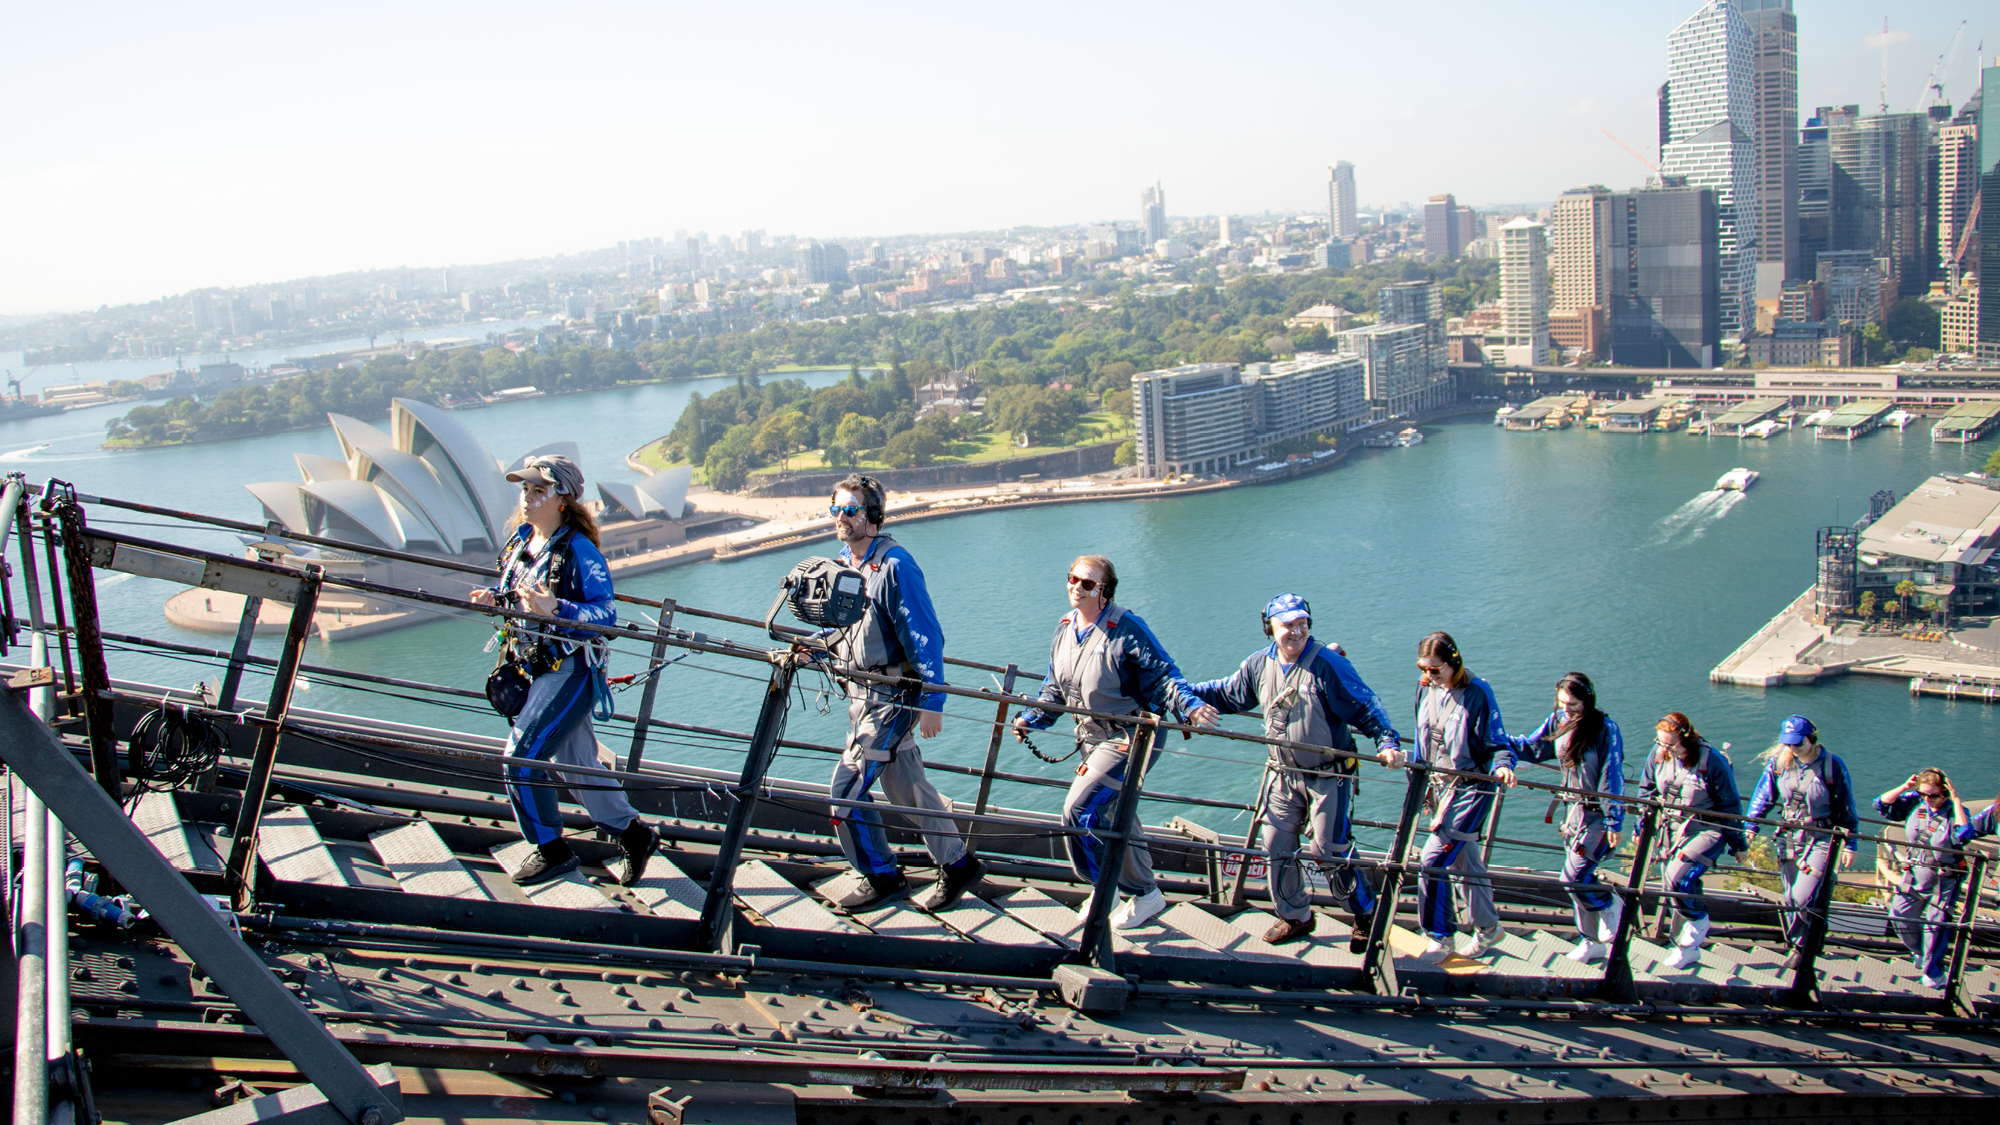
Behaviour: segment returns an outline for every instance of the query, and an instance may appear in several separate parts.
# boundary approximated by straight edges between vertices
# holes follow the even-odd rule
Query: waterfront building
[[[1941,350],[1948,354],[1971,355],[1976,351],[1980,294],[1980,286],[1975,279],[1959,286],[1958,291],[1941,310]]]
[[[1544,224],[1522,217],[1509,222],[1501,230],[1500,298],[1502,309],[1501,335],[1502,363],[1517,366],[1533,366],[1549,362],[1550,335],[1549,316],[1547,228]]]
[[[1426,353],[1423,380],[1427,386],[1448,379],[1447,320],[1443,311],[1442,287],[1434,281],[1402,282],[1385,286],[1378,293],[1377,323],[1381,325],[1419,325],[1424,327]]]
[[[1611,190],[1601,184],[1570,189],[1557,198],[1553,206],[1549,234],[1550,309],[1553,315],[1605,304],[1609,294]]]
[[[1357,212],[1357,200],[1354,164],[1343,160],[1329,167],[1329,203],[1332,239],[1337,240],[1350,240],[1359,236],[1360,230]]]
[[[1132,378],[1137,465],[1144,477],[1160,477],[1171,474],[1224,472],[1255,455],[1252,425],[1252,389],[1242,382],[1238,365],[1226,363],[1200,363],[1136,375]]]
[[[1829,317],[1821,321],[1777,320],[1768,332],[1759,332],[1744,341],[1749,360],[1754,364],[1779,367],[1810,366],[1844,366],[1853,363],[1858,351],[1854,331],[1837,319]]]
[[[1294,360],[1271,364],[1252,364],[1245,368],[1241,379],[1252,388],[1252,427],[1259,452],[1281,442],[1354,429],[1370,421],[1364,364],[1357,355],[1301,353]]]
[[[1168,237],[1163,187],[1157,184],[1142,191],[1141,210],[1141,226],[1144,244],[1154,244]]]
[[[1801,277],[1796,242],[1798,131],[1798,30],[1792,0],[1734,0],[1752,33],[1755,172],[1758,223],[1755,261],[1782,268],[1782,280]]]
[[[1751,328],[1755,255],[1745,249],[1757,232],[1758,205],[1756,171],[1754,36],[1735,0],[1711,0],[1671,32],[1668,42],[1668,79],[1659,96],[1662,131],[1661,169],[1664,176],[1681,176],[1692,187],[1714,189],[1720,324],[1722,335],[1730,337]]]
[[[1883,321],[1893,290],[1885,283],[1881,261],[1871,250],[1826,250],[1817,255],[1817,281],[1824,294],[1826,315],[1858,326]]]
[[[1722,289],[1720,279],[1719,211],[1714,188],[1691,186],[1676,178],[1659,187],[1620,193],[1611,199],[1611,259],[1608,327],[1611,362],[1625,366],[1666,367],[1712,367],[1720,357]]]
[[[2000,544],[2000,480],[1941,474],[1928,479],[1861,532],[1856,579],[1857,595],[1873,590],[1880,606],[1896,602],[1895,587],[1905,579],[1915,583],[1918,596],[1935,598],[1950,617],[1994,610],[2000,578],[1988,563]]]
[[[1364,364],[1365,390],[1373,420],[1392,418],[1444,404],[1450,395],[1448,368],[1432,346],[1433,328],[1427,324],[1378,324],[1339,332],[1334,338],[1340,353],[1358,356]]]

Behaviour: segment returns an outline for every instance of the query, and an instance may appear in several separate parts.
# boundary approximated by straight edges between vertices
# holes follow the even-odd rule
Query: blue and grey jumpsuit
[[[1950,923],[1965,880],[1967,864],[1961,853],[1931,849],[1956,849],[1981,834],[1992,834],[1993,814],[1991,807],[1962,828],[1953,826],[1953,801],[1943,810],[1932,810],[1917,792],[1907,792],[1892,802],[1875,801],[1875,807],[1886,819],[1903,822],[1906,839],[1916,847],[1903,848],[1903,873],[1889,904],[1892,926],[1925,976],[1943,977],[1951,945]],[[1984,833],[1979,830],[1982,820],[1987,827]]]
[[[1153,633],[1138,616],[1111,602],[1105,606],[1094,624],[1078,626],[1073,612],[1059,620],[1052,643],[1050,664],[1038,696],[1044,701],[1118,715],[1137,715],[1141,710],[1183,718],[1199,704],[1193,689]],[[1126,773],[1133,724],[1077,716],[1076,739],[1082,758],[1064,804],[1064,824],[1085,831],[1066,837],[1072,868],[1079,880],[1095,883],[1108,844],[1094,833],[1115,830],[1119,799]],[[1138,896],[1155,889],[1156,884],[1142,826],[1135,815],[1133,834],[1117,881],[1120,892]],[[1047,729],[1059,713],[1030,707],[1020,716],[1031,729]]]
[[[505,750],[510,761],[505,772],[510,803],[524,838],[536,845],[552,844],[563,835],[551,773],[525,763],[546,762],[600,768],[591,714],[601,668],[595,660],[591,632],[554,630],[543,637],[556,666],[533,679],[521,712],[514,719]],[[537,550],[532,548],[533,526],[522,524],[511,541],[511,557],[492,591],[500,605],[510,604],[523,586],[544,585],[556,596],[555,618],[604,627],[617,624],[609,568],[596,545],[563,525]],[[577,776],[564,781],[598,827],[617,837],[638,815],[624,792],[609,778]],[[556,556],[564,558],[560,574],[550,575],[550,565]],[[534,637],[517,634],[512,644],[532,644]],[[512,629],[534,628],[521,622]]]
[[[1500,924],[1480,840],[1492,808],[1496,781],[1432,774],[1426,801],[1430,837],[1421,854],[1420,925],[1430,938],[1443,942],[1456,930],[1452,880],[1461,882],[1467,913],[1476,928],[1487,931]],[[1484,774],[1515,765],[1516,757],[1491,686],[1476,676],[1459,689],[1420,685],[1416,705],[1417,734],[1411,756],[1435,767]]]
[[[942,712],[944,693],[852,679],[848,683],[850,725],[846,748],[834,769],[829,791],[835,799],[872,804],[871,790],[878,784],[892,805],[933,810],[936,816],[913,817],[928,850],[940,867],[960,863],[969,854],[949,803],[927,779],[916,733],[920,711]],[[921,571],[908,551],[887,535],[876,535],[859,561],[844,546],[837,561],[862,571],[867,601],[861,621],[843,631],[824,633],[841,668],[937,683],[944,683],[944,638]],[[879,812],[864,808],[833,807],[831,820],[847,861],[863,875],[891,875],[899,869]]]
[[[1708,918],[1707,904],[1702,897],[1702,880],[1724,851],[1739,855],[1748,847],[1739,820],[1716,818],[1708,814],[1741,815],[1741,802],[1730,761],[1724,753],[1703,740],[1694,764],[1685,766],[1677,753],[1664,759],[1652,754],[1641,780],[1641,796],[1662,802],[1662,832],[1668,851],[1665,876],[1668,891],[1674,895],[1674,915],[1682,922]]]
[[[1558,802],[1565,807],[1560,832],[1565,845],[1562,878],[1569,885],[1577,927],[1583,936],[1594,941],[1599,931],[1598,915],[1612,907],[1612,891],[1575,889],[1576,884],[1601,885],[1596,869],[1612,850],[1608,836],[1623,832],[1625,805],[1596,795],[1563,794],[1552,800],[1551,813]],[[1560,765],[1564,788],[1618,796],[1624,794],[1624,750],[1620,727],[1607,716],[1592,744],[1584,748],[1575,766]],[[1562,713],[1553,713],[1533,733],[1515,743],[1519,759],[1525,761],[1561,761],[1572,732],[1556,733],[1567,719]]]
[[[1312,915],[1298,855],[1301,830],[1309,830],[1313,841],[1305,858],[1324,874],[1333,893],[1356,916],[1372,915],[1376,897],[1367,877],[1353,868],[1352,805],[1358,768],[1355,759],[1283,747],[1269,747],[1262,846],[1269,854],[1269,890],[1278,917],[1299,922]],[[1378,698],[1338,648],[1309,639],[1296,664],[1283,665],[1276,643],[1250,655],[1231,677],[1194,684],[1197,699],[1225,713],[1262,712],[1267,737],[1352,752],[1357,747],[1351,730],[1357,729],[1380,746],[1399,746],[1401,741]]]
[[[1795,949],[1805,940],[1811,919],[1811,908],[1823,880],[1832,877],[1833,829],[1859,830],[1849,771],[1843,760],[1822,748],[1810,765],[1793,761],[1781,771],[1777,754],[1768,762],[1754,790],[1747,815],[1759,819],[1776,808],[1782,823],[1773,835],[1780,867],[1781,899],[1780,913],[1788,943]],[[1851,835],[1846,846],[1851,857],[1858,847]],[[1749,831],[1754,836],[1762,827],[1752,822]]]

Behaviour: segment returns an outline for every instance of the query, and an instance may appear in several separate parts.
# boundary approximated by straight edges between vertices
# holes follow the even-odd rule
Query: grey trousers
[[[1787,941],[1792,948],[1799,948],[1805,940],[1813,915],[1811,907],[1819,892],[1823,879],[1832,878],[1834,840],[1828,836],[1810,835],[1802,838],[1794,837],[1777,841],[1781,890],[1781,916]]]
[[[870,759],[862,751],[851,746],[836,763],[830,784],[830,795],[836,799],[872,804],[871,790],[878,784],[890,804],[933,811],[938,815],[921,817],[904,815],[915,823],[931,856],[941,866],[956,863],[967,855],[967,846],[956,821],[950,819],[952,805],[927,779],[915,732],[911,729],[888,760]],[[898,870],[897,860],[890,846],[881,813],[869,808],[833,807],[832,817],[838,840],[849,863],[862,874],[888,875]]]
[[[1443,802],[1431,821],[1432,833],[1421,854],[1421,865],[1426,869],[1419,877],[1419,918],[1425,934],[1441,942],[1456,930],[1453,883],[1463,895],[1464,911],[1477,929],[1489,930],[1500,924],[1484,857],[1482,833],[1492,805],[1493,791],[1489,788],[1441,788],[1438,800]]]
[[[1079,879],[1094,885],[1104,856],[1108,853],[1111,842],[1093,834],[1098,831],[1114,831],[1128,759],[1124,743],[1100,743],[1088,748],[1072,782],[1064,806],[1064,825],[1087,830],[1083,833],[1065,837],[1073,870]],[[1140,895],[1155,889],[1156,883],[1142,825],[1135,815],[1132,825],[1134,835],[1128,845],[1117,881],[1118,889],[1127,895]]]
[[[1677,842],[1667,863],[1664,876],[1668,889],[1679,896],[1673,900],[1674,917],[1679,921],[1700,920],[1708,917],[1707,903],[1701,895],[1703,889],[1702,878],[1726,849],[1721,830],[1691,826],[1693,830]]]
[[[1896,933],[1913,955],[1923,972],[1933,977],[1944,976],[1953,936],[1948,924],[1954,921],[1953,912],[1964,883],[1964,876],[1955,870],[1910,867],[1905,873],[1891,901],[1890,914]]]
[[[1334,896],[1342,900],[1352,915],[1372,914],[1375,896],[1366,876],[1351,866],[1355,853],[1351,827],[1352,778],[1309,776],[1273,767],[1268,789],[1263,844],[1269,854],[1268,885],[1277,916],[1288,921],[1301,921],[1311,916],[1311,902],[1303,877],[1299,843],[1302,829],[1309,832],[1312,840],[1303,857],[1322,871]]]

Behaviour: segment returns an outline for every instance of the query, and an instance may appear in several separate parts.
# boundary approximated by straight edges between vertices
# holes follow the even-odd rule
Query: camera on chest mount
[[[780,608],[788,606],[793,616],[802,623],[815,628],[844,629],[861,621],[866,607],[865,578],[861,572],[824,557],[810,557],[802,561],[785,577],[765,619],[766,632],[773,640],[798,641],[802,639],[778,636],[773,627]],[[823,642],[804,640],[800,642],[823,647]]]

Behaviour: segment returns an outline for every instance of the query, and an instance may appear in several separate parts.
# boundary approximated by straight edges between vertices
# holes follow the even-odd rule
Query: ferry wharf
[[[1256,844],[1262,807],[1148,787],[1156,756],[1183,752],[1182,733],[1251,769],[1286,742],[1139,716],[1127,792],[1142,795],[1166,913],[1134,930],[1113,930],[1111,873],[1118,872],[1142,803],[1121,801],[1106,849],[1104,882],[1079,883],[1062,858],[1067,781],[1003,768],[999,751],[1012,709],[1033,704],[1019,664],[948,659],[953,717],[992,726],[984,762],[929,767],[977,783],[951,814],[990,872],[957,905],[932,913],[904,902],[844,915],[833,906],[850,877],[827,824],[854,803],[774,770],[780,751],[828,762],[842,749],[785,737],[796,688],[827,674],[776,622],[785,590],[763,618],[626,596],[658,625],[596,628],[620,652],[687,655],[761,681],[752,731],[728,731],[668,717],[648,676],[637,704],[599,727],[600,766],[551,768],[573,784],[620,784],[662,834],[662,848],[634,883],[575,805],[563,807],[582,870],[522,889],[508,878],[525,857],[500,777],[499,741],[295,703],[300,673],[318,685],[437,701],[442,716],[480,693],[304,662],[312,614],[323,593],[340,590],[531,621],[532,615],[92,527],[91,512],[139,512],[209,530],[232,522],[13,478],[0,489],[7,861],[24,875],[10,893],[15,1120],[800,1122],[812,1125],[1407,1125],[1785,1118],[1987,1120],[2000,1100],[2000,924],[1988,886],[1992,855],[1964,853],[1972,894],[1940,925],[1950,946],[1944,989],[1926,988],[1850,874],[1824,882],[1814,926],[1787,949],[1774,907],[1730,868],[1711,877],[1712,942],[1686,971],[1665,964],[1667,910],[1659,875],[1663,806],[1630,797],[1632,849],[1604,869],[1626,908],[1599,965],[1565,957],[1560,844],[1507,838],[1489,821],[1478,844],[1490,855],[1505,933],[1495,952],[1431,963],[1417,956],[1415,847],[1431,775],[1479,776],[1361,759],[1378,783],[1407,785],[1395,820],[1360,821],[1360,869],[1379,884],[1382,907],[1352,935],[1325,896],[1310,940],[1267,946],[1270,900],[1243,877],[1270,856]],[[275,658],[105,631],[95,612],[98,573],[144,574],[290,607],[285,643]],[[111,660],[133,650],[213,668],[219,686],[187,690],[113,677]],[[1914,847],[1865,820],[1854,837],[1879,863]],[[912,829],[891,830],[906,868],[932,875]],[[674,763],[691,746],[739,757],[728,770]],[[992,799],[1001,780],[1051,798],[1017,809]],[[1524,775],[1525,800],[1584,794]],[[1248,814],[1241,838],[1205,827],[1203,817]],[[247,671],[268,679],[268,697],[239,699]]]

